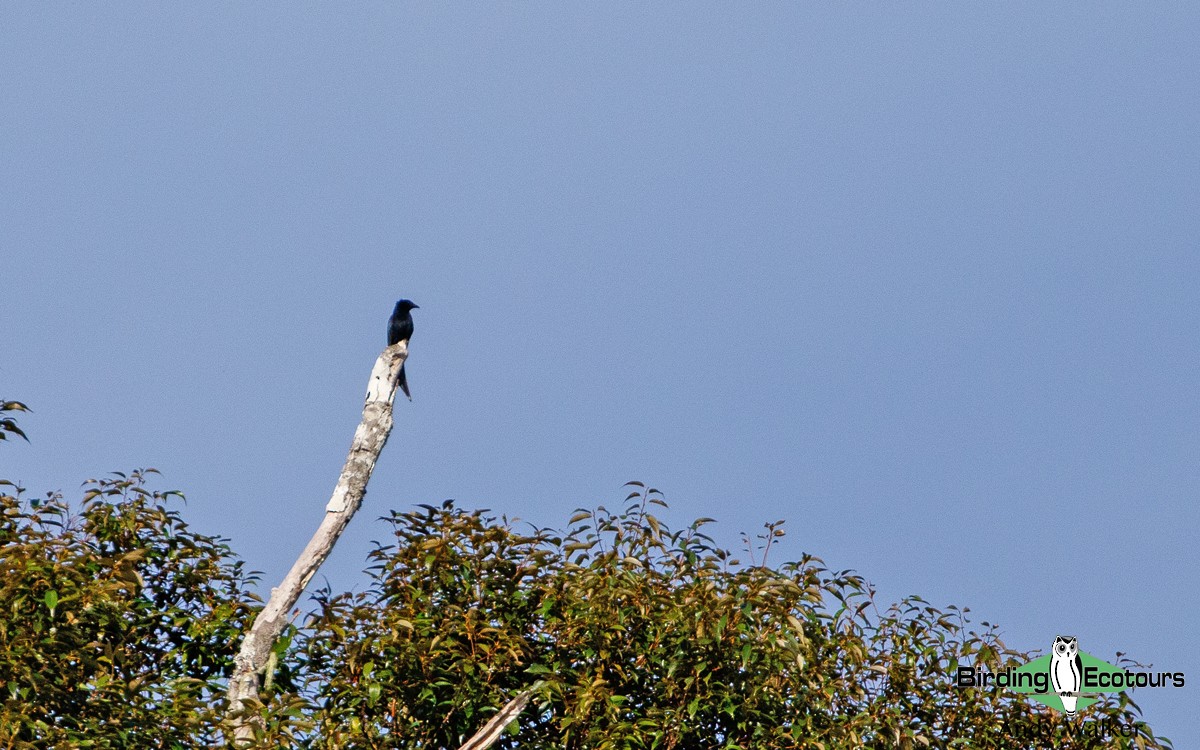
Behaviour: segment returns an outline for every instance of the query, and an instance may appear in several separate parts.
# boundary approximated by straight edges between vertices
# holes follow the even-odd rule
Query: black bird
[[[406,341],[411,338],[414,328],[410,311],[420,307],[410,300],[402,299],[397,302],[388,324],[388,346],[392,346],[400,341]],[[407,383],[404,365],[402,365],[399,373],[398,382],[400,387],[411,402],[411,396]]]

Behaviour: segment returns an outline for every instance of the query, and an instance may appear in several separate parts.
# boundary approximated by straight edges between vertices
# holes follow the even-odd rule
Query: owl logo
[[[1076,636],[1059,636],[1054,639],[1050,667],[1051,678],[1055,691],[1061,700],[1068,719],[1075,717],[1077,701],[1082,683],[1082,665]]]

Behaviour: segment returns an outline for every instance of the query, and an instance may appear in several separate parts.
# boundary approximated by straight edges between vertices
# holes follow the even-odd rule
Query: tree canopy
[[[1018,665],[1032,656],[1006,647],[992,624],[972,625],[967,608],[934,606],[916,597],[884,606],[862,576],[828,569],[816,556],[775,565],[769,553],[784,527],[771,523],[741,561],[708,536],[708,518],[674,530],[656,515],[665,504],[659,492],[635,482],[619,510],[580,509],[559,532],[448,503],[389,513],[391,539],[369,551],[366,588],[357,592],[317,591],[280,641],[262,679],[258,746],[288,748],[456,748],[514,695],[534,686],[534,700],[496,746],[510,748],[970,748],[1095,747],[1084,727],[1105,722],[1131,729],[1106,740],[1109,747],[1171,747],[1152,733],[1127,693],[1107,694],[1079,721],[1000,691],[955,688],[952,679],[959,664]],[[241,637],[260,605],[255,579],[225,540],[194,533],[182,518],[179,492],[156,490],[153,469],[91,481],[73,503],[56,494],[35,498],[10,482],[0,482],[0,748],[215,748],[228,741],[222,691]]]

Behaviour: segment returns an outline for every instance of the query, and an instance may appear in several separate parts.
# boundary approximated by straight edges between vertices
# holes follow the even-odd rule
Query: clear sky
[[[1057,633],[1077,635],[1083,650],[1111,660],[1116,650],[1189,677],[1186,689],[1134,692],[1148,719],[1182,748],[1197,747],[1200,490],[1200,103],[1200,5],[1184,3],[835,4],[831,3],[554,3],[489,4],[25,3],[0,6],[0,279],[0,394],[36,410],[20,420],[33,442],[0,447],[0,475],[76,497],[85,477],[150,465],[190,498],[184,514],[201,531],[230,537],[235,549],[274,586],[315,527],[344,458],[394,300],[407,296],[419,303],[408,371],[414,403],[402,402],[364,508],[323,572],[336,587],[357,586],[370,541],[387,535],[378,515],[446,498],[559,527],[577,506],[620,505],[625,480],[642,479],[665,492],[674,525],[713,515],[724,543],[782,517],[790,524],[776,562],[810,552],[874,581],[886,601],[913,593],[999,624],[1011,646],[1047,651]]]

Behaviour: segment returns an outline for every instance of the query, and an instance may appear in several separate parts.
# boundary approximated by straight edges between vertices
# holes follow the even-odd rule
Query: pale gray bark
[[[287,622],[287,613],[294,607],[306,586],[330,553],[337,540],[361,505],[371,474],[393,426],[392,406],[397,388],[398,373],[407,356],[407,342],[402,341],[383,350],[373,367],[361,421],[355,433],[349,453],[319,527],[280,585],[272,590],[270,598],[243,640],[228,687],[229,712],[235,726],[234,735],[238,745],[247,743],[253,739],[254,719],[247,712],[258,699],[258,673],[266,666],[276,640]]]
[[[508,703],[478,732],[458,750],[485,750],[493,744],[500,736],[507,725],[517,718],[533,694],[533,690],[529,689],[522,693]]]

